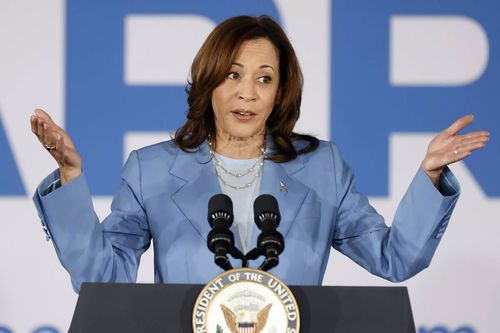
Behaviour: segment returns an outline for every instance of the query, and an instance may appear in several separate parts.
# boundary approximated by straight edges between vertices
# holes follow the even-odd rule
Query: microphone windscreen
[[[277,227],[280,221],[280,215],[278,203],[275,197],[271,195],[267,194],[263,194],[256,198],[254,205],[254,216],[255,222],[260,229],[261,227],[261,222],[265,219],[271,219],[275,221]]]
[[[233,206],[232,201],[228,195],[222,194],[216,194],[209,199],[208,206],[208,220],[212,228],[214,220],[220,217],[227,219],[229,223],[233,223]]]

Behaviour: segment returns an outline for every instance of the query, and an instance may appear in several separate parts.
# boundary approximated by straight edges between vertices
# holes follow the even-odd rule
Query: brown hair
[[[299,63],[294,50],[288,38],[280,26],[271,18],[267,16],[252,17],[248,16],[236,16],[228,19],[219,24],[209,35],[196,55],[191,68],[191,80],[186,87],[189,108],[186,121],[175,133],[175,141],[182,150],[189,152],[196,148],[210,136],[215,139],[215,123],[211,100],[213,90],[225,80],[241,44],[245,41],[261,38],[266,38],[275,46],[279,53],[280,75],[279,100],[267,120],[266,127],[275,142],[275,148],[267,154],[267,158],[276,162],[285,162],[295,159],[300,154],[314,151],[320,142],[313,136],[294,133],[293,129],[299,117],[302,94],[303,78]],[[305,140],[308,144],[297,151],[292,142],[296,139]]]

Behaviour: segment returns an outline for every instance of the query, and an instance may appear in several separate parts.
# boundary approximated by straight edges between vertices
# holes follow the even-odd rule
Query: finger
[[[31,122],[31,127],[32,131],[38,139],[39,140],[41,141],[40,131],[41,131],[40,123],[42,120],[36,116],[33,116],[33,118]]]
[[[458,132],[466,127],[473,121],[474,117],[473,115],[467,115],[463,117],[462,117],[457,120],[449,127],[446,130],[450,135],[454,135]]]
[[[45,122],[43,122],[43,128],[44,132],[43,141],[46,143],[50,143],[50,140],[55,138],[55,136],[58,132],[58,131]]]
[[[487,131],[474,131],[476,132],[472,132],[459,136],[458,137],[462,139],[469,139],[479,137],[489,137],[490,135],[491,134]]]
[[[45,146],[50,146],[53,144],[49,141],[50,135],[50,131],[47,124],[45,122],[43,125],[43,130],[44,130],[42,138],[42,140]]]
[[[472,152],[464,150],[459,150],[461,149],[457,150],[457,154],[456,154],[452,152],[450,157],[450,161],[447,164],[455,163],[459,161],[463,160],[469,156]]]
[[[487,143],[485,142],[489,141],[489,137],[485,136],[478,136],[480,137],[476,137],[459,140],[457,146],[463,146],[472,144],[481,143]]]
[[[457,147],[454,152],[456,151],[459,154],[463,152],[466,153],[471,153],[475,150],[482,148],[483,148],[486,146],[484,142],[476,142],[472,143]]]
[[[58,133],[48,128],[47,124],[44,124],[44,131],[45,129],[43,140],[44,145],[48,150],[52,153],[58,150],[57,142]],[[49,149],[46,147],[55,147],[51,149]]]
[[[51,117],[48,113],[41,109],[38,108],[34,110],[36,116],[37,116],[42,119],[50,126],[54,126],[54,127],[59,129],[59,125],[55,124]]]
[[[44,123],[43,119],[39,118],[37,120],[37,130],[38,138],[42,143],[43,145],[44,131],[45,133],[44,127]]]
[[[55,145],[56,137],[56,132],[50,128],[49,127],[47,123],[44,123],[43,126],[44,131],[42,139],[42,142],[47,149],[51,151],[55,150],[56,149]]]
[[[34,112],[36,116],[41,118],[45,120],[51,120],[51,118],[49,114],[42,109],[38,108],[37,107],[34,111]]]
[[[64,142],[62,138],[59,134],[55,133],[53,138],[50,140],[54,140],[52,141],[51,141],[55,148],[53,149],[48,149],[48,151],[60,166],[63,165],[63,161],[68,157],[64,156],[68,153],[66,153],[66,148]]]
[[[63,158],[65,149],[64,144],[65,143],[61,140],[61,136],[59,134],[55,133],[51,139],[53,141],[51,141],[55,148],[51,150],[48,150],[54,158],[59,165],[61,163],[60,162]]]
[[[465,158],[471,154],[471,151],[469,150],[464,146],[458,146],[453,150],[449,153],[447,154],[448,162],[445,164],[449,164],[457,162],[464,159]]]
[[[30,118],[30,124],[32,132],[36,135],[37,134],[36,129],[36,116],[32,115]]]

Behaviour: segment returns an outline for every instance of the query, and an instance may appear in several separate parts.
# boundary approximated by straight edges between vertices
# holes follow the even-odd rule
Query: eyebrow
[[[259,66],[259,69],[265,68],[269,68],[274,71],[274,70],[273,66],[266,64],[262,64],[264,65]],[[236,62],[233,62],[232,65],[235,65],[239,67],[244,68],[244,65]]]

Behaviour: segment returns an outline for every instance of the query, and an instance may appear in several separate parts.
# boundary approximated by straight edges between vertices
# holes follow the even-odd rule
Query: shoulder
[[[306,163],[319,160],[327,161],[328,160],[332,161],[336,157],[340,157],[340,153],[338,147],[334,142],[323,140],[318,140],[319,143],[317,147],[314,151],[300,154],[297,159],[302,163]],[[308,140],[299,139],[295,139],[293,142],[295,149],[300,150],[305,148],[308,144]]]
[[[136,150],[137,158],[140,163],[148,163],[156,161],[169,162],[171,163],[174,160],[181,150],[177,145],[174,140],[167,140],[154,144],[146,146]]]
[[[140,159],[148,159],[155,158],[159,156],[168,155],[177,155],[180,149],[176,144],[174,140],[163,141],[158,143],[146,146],[136,150],[138,155]]]
[[[317,149],[308,153],[300,154],[295,160],[287,163],[292,163],[286,168],[291,170],[300,169],[302,174],[305,177],[328,179],[342,177],[350,174],[351,170],[347,163],[345,162],[339,149],[335,142],[323,140],[319,140],[319,143]],[[298,146],[306,144],[298,142]]]
[[[150,171],[159,167],[163,168],[171,166],[173,163],[180,150],[173,140],[169,140],[147,146],[134,150],[130,153],[123,169],[123,174],[133,174],[139,170]]]
[[[287,171],[289,175],[291,175],[309,188],[314,189],[314,193],[328,202],[335,204],[337,187],[337,180],[343,168],[337,164],[340,158],[336,144],[332,142],[323,140],[319,140],[317,148],[311,152],[298,155],[296,159],[286,163],[284,167]],[[306,143],[294,142],[299,148]]]
[[[204,164],[210,160],[210,151],[208,145],[206,142],[194,149],[187,151],[181,149],[174,140],[169,140],[141,148],[131,153],[130,160],[135,155],[141,169],[150,171],[155,170],[165,170],[165,168],[169,170],[174,167],[183,168],[191,166],[195,164]]]

